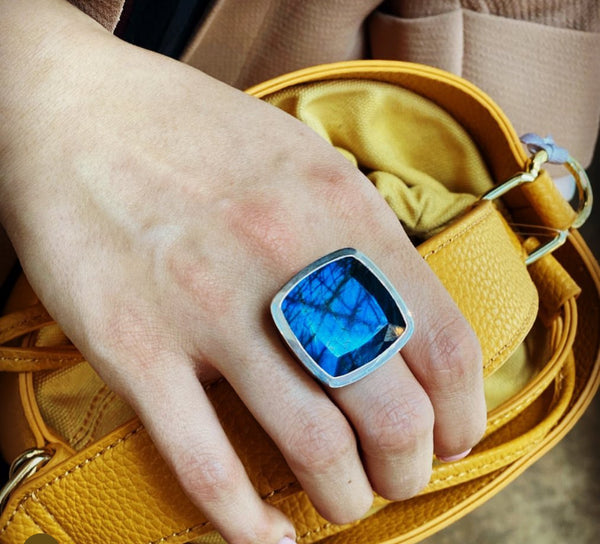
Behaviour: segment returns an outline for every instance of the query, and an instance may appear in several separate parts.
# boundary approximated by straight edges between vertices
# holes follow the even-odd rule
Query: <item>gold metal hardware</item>
[[[49,461],[52,456],[48,451],[41,449],[31,449],[27,450],[14,460],[9,470],[9,480],[0,490],[0,514],[1,514],[12,492],[28,478],[35,473],[38,469]]]
[[[577,190],[577,216],[570,228],[579,228],[588,219],[592,209],[593,197],[591,186],[587,174],[580,164],[570,155],[564,165],[574,178]],[[500,185],[492,189],[482,196],[482,200],[494,200],[502,196],[514,188],[524,184],[534,182],[539,175],[542,165],[548,161],[548,153],[542,149],[534,154],[527,170],[516,175]],[[525,261],[526,266],[531,264],[547,254],[551,253],[566,242],[570,229],[556,230],[554,238],[528,255]]]
[[[556,235],[553,239],[532,252],[527,256],[524,263],[528,266],[547,254],[551,253],[557,249],[565,243],[568,237],[569,231],[567,230],[559,230]]]
[[[585,171],[578,161],[569,155],[568,161],[564,164],[575,179],[577,188],[579,205],[578,206],[578,215],[573,224],[572,223],[572,228],[579,228],[584,224],[591,214],[593,202],[593,195],[589,179]]]

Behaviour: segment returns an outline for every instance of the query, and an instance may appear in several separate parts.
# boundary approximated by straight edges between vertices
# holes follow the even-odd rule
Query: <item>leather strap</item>
[[[133,543],[187,542],[194,537],[210,532],[211,528],[172,480],[169,470],[159,457],[145,431],[138,421],[132,421],[96,444],[62,462],[54,463],[20,489],[11,500],[11,507],[0,520],[0,543],[13,543],[36,527],[71,542],[88,544],[119,540]],[[323,537],[343,531],[340,542],[384,541],[394,536],[390,542],[405,542],[398,537],[408,530],[420,530],[433,514],[440,514],[440,503],[436,502],[435,491],[480,477],[493,474],[540,444],[568,407],[574,388],[574,370],[572,362],[535,403],[520,416],[521,424],[507,427],[484,440],[470,457],[459,463],[435,466],[433,478],[423,496],[406,503],[393,503],[352,528],[330,525],[316,514],[277,450],[224,381],[216,383],[207,392],[220,415],[224,416],[222,423],[243,461],[254,484],[265,500],[275,504],[294,519],[300,542],[311,543]],[[473,488],[467,486],[467,492],[459,486],[452,491],[458,501],[470,497]],[[131,520],[134,512],[144,512],[140,519]],[[61,446],[56,444],[58,459]]]

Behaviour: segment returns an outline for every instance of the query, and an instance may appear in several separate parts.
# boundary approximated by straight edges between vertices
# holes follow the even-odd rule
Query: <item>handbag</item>
[[[591,194],[585,171],[567,154],[560,159],[577,183],[577,210],[563,199],[543,165],[554,158],[554,145],[530,140],[531,156],[526,152],[504,114],[485,93],[457,76],[427,66],[393,61],[354,61],[314,67],[278,77],[247,90],[251,95],[263,99],[308,123],[367,175],[397,214],[422,255],[446,287],[477,334],[482,346],[488,416],[486,435],[467,458],[451,463],[433,462],[433,477],[424,491],[408,501],[390,502],[376,496],[371,511],[360,521],[342,526],[331,524],[319,516],[274,445],[225,380],[203,384],[223,426],[261,497],[282,510],[295,523],[298,543],[357,544],[371,543],[402,544],[418,542],[461,517],[494,495],[566,435],[589,404],[600,380],[600,269],[576,229],[590,212]],[[215,544],[225,542],[183,494],[133,411],[104,384],[40,304],[23,276],[16,280],[0,321],[0,451],[12,463],[9,481],[0,493],[0,544],[22,544],[31,534],[46,533],[62,543],[97,544],[102,542]]]

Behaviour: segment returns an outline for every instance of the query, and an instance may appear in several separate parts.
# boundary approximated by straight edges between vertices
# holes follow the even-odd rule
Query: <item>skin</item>
[[[231,544],[274,544],[295,535],[293,525],[278,511],[259,500],[204,394],[201,382],[223,375],[276,443],[321,515],[337,524],[358,519],[370,508],[373,490],[390,499],[403,500],[419,493],[430,477],[432,454],[447,457],[463,453],[479,441],[486,424],[480,349],[475,335],[435,276],[414,249],[391,211],[369,182],[338,153],[298,121],[187,66],[122,42],[63,0],[0,0],[0,114],[0,218],[16,249],[27,276],[43,303],[109,386],[132,404],[187,494]],[[356,247],[371,257],[397,287],[414,314],[417,331],[400,355],[363,380],[342,389],[325,391],[285,351],[267,312],[273,295],[293,274],[320,256],[343,247]]]

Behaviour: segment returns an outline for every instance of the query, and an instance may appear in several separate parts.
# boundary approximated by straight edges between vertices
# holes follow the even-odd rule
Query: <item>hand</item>
[[[480,354],[477,339],[441,285],[411,245],[396,218],[365,177],[307,127],[283,113],[182,64],[120,42],[62,0],[38,0],[19,4],[5,0],[2,58],[3,109],[11,122],[1,129],[1,217],[31,283],[47,308],[106,382],[132,404],[185,491],[229,542],[274,544],[295,531],[281,513],[259,500],[200,386],[202,381],[223,375],[274,440],[318,510],[329,520],[340,524],[360,518],[371,506],[373,490],[390,499],[405,499],[417,493],[429,480],[433,452],[444,457],[460,454],[478,442],[486,423]],[[294,273],[324,254],[349,245],[369,255],[394,283],[413,312],[417,331],[400,355],[363,380],[342,389],[323,391],[285,350],[267,313],[271,298]]]

